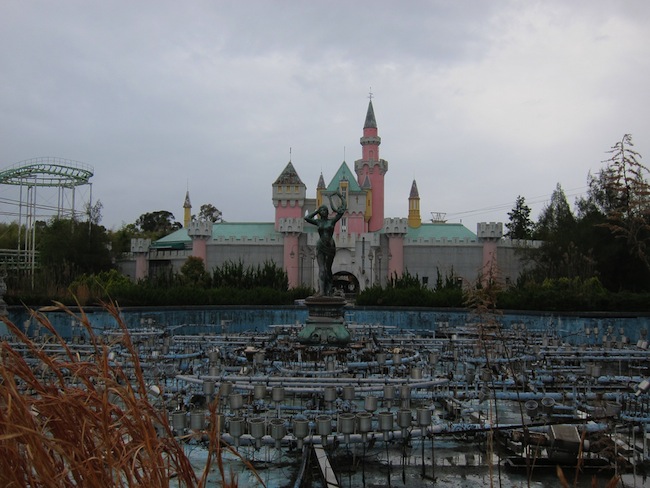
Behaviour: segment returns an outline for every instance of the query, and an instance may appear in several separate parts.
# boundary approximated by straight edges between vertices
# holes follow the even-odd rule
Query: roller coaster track
[[[89,179],[93,176],[94,172],[93,168],[89,165],[76,161],[53,157],[39,157],[17,163],[1,171],[0,172],[0,184],[19,185],[29,185],[49,187],[53,186],[72,187],[89,183]]]

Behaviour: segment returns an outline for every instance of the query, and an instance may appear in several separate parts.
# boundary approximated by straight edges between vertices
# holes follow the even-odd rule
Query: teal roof
[[[275,231],[275,225],[272,221],[267,223],[243,222],[230,223],[226,222],[213,224],[212,239],[227,239],[244,240],[263,239],[268,240],[281,239],[281,233]],[[426,239],[424,240],[456,239],[468,241],[478,240],[476,235],[460,223],[424,223],[418,228],[408,228],[406,238],[411,240]],[[192,240],[188,235],[187,229],[182,228],[154,242],[151,246],[158,248],[183,249],[186,244],[191,244]],[[315,226],[305,225],[304,232],[308,233],[316,231]]]
[[[360,192],[362,191],[356,179],[356,175],[352,172],[345,161],[344,161],[339,168],[337,172],[332,179],[326,190],[329,192],[335,192],[339,190],[340,182],[342,180],[348,180],[348,192]]]
[[[407,239],[441,239],[445,238],[448,240],[454,239],[473,240],[477,240],[477,236],[462,224],[458,223],[423,223],[419,228],[408,228],[407,235],[406,234]]]
[[[221,222],[213,224],[212,233],[213,239],[264,239],[280,239],[281,234],[275,231],[275,224],[272,222],[268,223],[242,222],[231,223],[229,222]],[[176,249],[184,247],[185,244],[191,244],[192,240],[189,236],[186,228],[182,228],[154,242],[152,246],[156,248],[169,248]]]

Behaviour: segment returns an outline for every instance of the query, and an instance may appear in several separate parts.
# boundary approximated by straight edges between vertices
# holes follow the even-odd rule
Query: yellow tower
[[[409,197],[408,226],[412,228],[418,228],[421,226],[420,205],[420,200],[417,185],[415,180],[413,180],[412,186]]]
[[[184,204],[183,203],[184,212],[183,227],[186,228],[189,226],[191,219],[191,210],[192,206],[191,206],[189,194],[189,190],[187,190],[186,193]]]

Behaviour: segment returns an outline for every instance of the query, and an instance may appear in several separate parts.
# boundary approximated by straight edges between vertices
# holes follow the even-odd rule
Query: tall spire
[[[421,226],[420,204],[420,200],[418,188],[415,180],[413,180],[409,198],[408,226],[412,228],[417,228]]]
[[[186,192],[185,200],[183,205],[184,213],[184,221],[183,225],[186,229],[188,227],[191,220],[191,210],[192,206],[190,201],[189,190],[189,188]]]
[[[362,147],[362,155],[361,159],[355,161],[355,170],[359,185],[366,185],[366,179],[369,179],[371,189],[371,196],[369,193],[368,203],[373,207],[366,214],[370,216],[368,222],[368,232],[374,232],[382,229],[384,221],[384,176],[388,169],[388,162],[379,157],[379,147],[381,143],[381,139],[378,134],[377,124],[372,101],[372,93],[370,93],[368,107],[365,121],[363,129],[363,135],[360,139],[360,143]]]
[[[372,99],[370,99],[368,107],[365,121],[364,125],[364,129],[369,128],[375,129],[377,128],[377,124],[374,112],[373,104],[372,103]]]

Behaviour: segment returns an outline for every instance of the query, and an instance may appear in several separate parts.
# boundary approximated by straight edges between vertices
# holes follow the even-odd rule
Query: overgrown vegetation
[[[165,406],[155,401],[151,392],[161,393],[164,386],[146,384],[137,351],[116,307],[108,304],[106,308],[122,332],[119,336],[122,348],[126,353],[121,363],[114,361],[109,352],[112,345],[95,336],[88,318],[83,313],[78,316],[61,307],[85,328],[90,338],[90,352],[88,357],[79,357],[56,331],[45,316],[34,313],[33,318],[52,335],[52,343],[46,349],[35,343],[10,321],[3,320],[20,345],[15,347],[4,341],[1,346],[0,380],[0,485],[22,487],[99,486],[106,487],[202,487],[207,485],[207,474],[214,458],[221,474],[221,486],[236,487],[236,481],[225,475],[221,458],[221,449],[228,449],[237,456],[237,451],[222,443],[217,430],[216,402],[210,406],[210,428],[207,432],[209,453],[204,475],[199,479],[193,468],[181,442],[170,429]]]
[[[375,286],[362,291],[358,296],[356,301],[357,305],[372,306],[396,306],[419,307],[462,307],[464,299],[461,283],[453,270],[443,278],[438,270],[436,283],[433,289],[422,283],[417,275],[412,275],[407,271],[400,276],[393,275],[385,287]]]
[[[287,273],[272,261],[256,266],[245,266],[241,260],[237,262],[229,261],[216,268],[210,273],[206,271],[200,258],[190,257],[178,273],[159,273],[151,279],[135,283],[115,270],[80,275],[68,288],[51,288],[42,290],[42,294],[17,293],[9,287],[9,293],[4,299],[10,304],[28,303],[32,305],[48,305],[54,299],[67,304],[96,305],[103,301],[115,300],[122,306],[179,306],[202,305],[282,305],[293,304],[295,300],[304,298],[314,293],[313,289],[306,287],[289,288]]]
[[[583,281],[596,277],[604,288],[612,292],[650,292],[650,188],[647,182],[648,169],[639,162],[640,155],[634,151],[631,136],[627,134],[609,150],[611,157],[603,162],[605,166],[594,176],[588,175],[588,193],[575,202],[576,212],[572,211],[562,187],[558,184],[549,203],[542,212],[533,230],[533,238],[544,242],[539,249],[522,248],[522,255],[530,264],[528,274],[520,279],[521,283],[542,285],[546,280],[573,279],[578,278]]]

